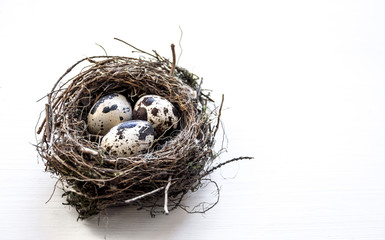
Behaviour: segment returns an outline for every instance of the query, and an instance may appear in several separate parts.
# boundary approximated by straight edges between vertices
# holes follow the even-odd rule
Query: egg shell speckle
[[[120,94],[115,93],[103,97],[98,100],[91,109],[88,115],[87,119],[88,129],[90,133],[103,135],[107,133],[111,128],[122,122],[128,121],[132,119],[132,106],[124,96]]]
[[[170,129],[176,129],[178,124],[179,114],[176,108],[166,99],[157,95],[145,95],[139,99],[136,103],[134,107],[133,114],[133,119],[138,119],[147,121],[151,123],[155,131],[155,136],[159,136],[163,134],[166,130]]]
[[[150,147],[154,140],[154,130],[151,124],[145,121],[139,120],[133,120],[131,121],[123,122],[116,126],[111,129],[103,138],[101,142],[101,146],[103,150],[108,152],[111,154],[121,156],[131,156],[145,151]]]

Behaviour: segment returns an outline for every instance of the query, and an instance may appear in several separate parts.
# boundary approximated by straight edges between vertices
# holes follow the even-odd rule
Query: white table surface
[[[370,240],[385,238],[385,3],[380,1],[143,1],[136,3],[125,1],[21,1],[1,0],[0,5],[0,151],[0,239],[258,239],[355,239]],[[188,214],[179,210],[152,219],[148,212],[127,208],[111,210],[97,218],[76,222],[77,215],[74,209],[62,205],[61,191],[57,191],[48,203],[55,181],[44,169],[44,165],[32,145],[35,141],[34,128],[45,101],[35,102],[49,91],[56,80],[71,64],[85,56],[102,55],[104,51],[94,43],[102,45],[110,55],[131,55],[131,49],[112,39],[118,37],[146,50],[156,49],[161,55],[170,56],[169,43],[176,43],[179,54],[180,26],[183,30],[182,45],[183,51],[179,64],[204,77],[204,87],[214,90],[213,97],[219,102],[221,93],[225,94],[223,120],[228,140],[228,151],[221,156],[222,161],[239,156],[254,156],[255,160],[249,160],[229,165],[211,176],[221,187],[221,197],[217,206],[205,214]],[[190,204],[212,197],[209,187],[185,201]]]

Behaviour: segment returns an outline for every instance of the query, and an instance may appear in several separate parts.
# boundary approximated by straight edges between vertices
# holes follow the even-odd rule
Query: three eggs
[[[133,108],[131,104],[123,94],[114,93],[100,98],[93,106],[90,111],[87,118],[87,123],[88,131],[93,134],[103,135],[101,146],[103,150],[119,156],[130,156],[141,153],[148,149],[154,141],[155,137],[160,137],[170,129],[176,129],[179,121],[179,114],[176,108],[166,99],[157,95],[145,95],[138,99]]]

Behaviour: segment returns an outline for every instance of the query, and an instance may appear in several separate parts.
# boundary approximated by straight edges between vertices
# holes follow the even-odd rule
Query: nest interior
[[[76,208],[80,218],[86,218],[99,213],[108,207],[134,204],[150,210],[153,215],[162,206],[164,213],[181,206],[181,202],[186,193],[201,186],[201,180],[214,170],[229,162],[240,159],[233,159],[213,167],[212,161],[219,155],[213,151],[215,135],[219,125],[220,108],[214,107],[209,110],[210,96],[202,91],[197,76],[156,54],[151,60],[146,59],[115,56],[96,56],[83,59],[71,66],[55,84],[51,92],[47,95],[48,101],[45,107],[45,118],[39,123],[37,131],[41,136],[36,146],[39,154],[44,161],[47,171],[57,175],[63,186],[66,203]],[[113,156],[103,152],[99,144],[102,136],[90,134],[87,130],[87,116],[93,104],[100,98],[111,93],[120,93],[129,97],[132,103],[142,96],[148,94],[155,94],[166,98],[178,109],[180,116],[177,130],[171,131],[157,139],[150,149],[145,153],[129,157]],[[80,72],[71,78],[66,77],[75,67],[88,63]]]

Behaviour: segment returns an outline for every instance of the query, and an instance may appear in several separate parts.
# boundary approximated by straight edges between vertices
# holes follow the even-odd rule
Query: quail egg
[[[178,124],[179,114],[176,108],[166,99],[160,96],[156,95],[145,95],[139,99],[136,103],[134,107],[133,114],[133,119],[145,120],[152,124],[155,131],[155,136],[158,137],[162,135],[166,131],[169,129],[176,129]]]
[[[87,119],[88,129],[90,133],[103,135],[107,133],[111,128],[118,124],[132,119],[132,106],[124,96],[120,94],[115,93],[113,94],[107,95],[101,98],[94,104],[89,113]]]
[[[110,131],[102,138],[101,145],[102,149],[114,155],[123,156],[131,156],[136,154],[141,153],[148,149],[154,141],[154,130],[152,126],[149,122],[141,120],[133,120],[121,123],[110,129]]]

